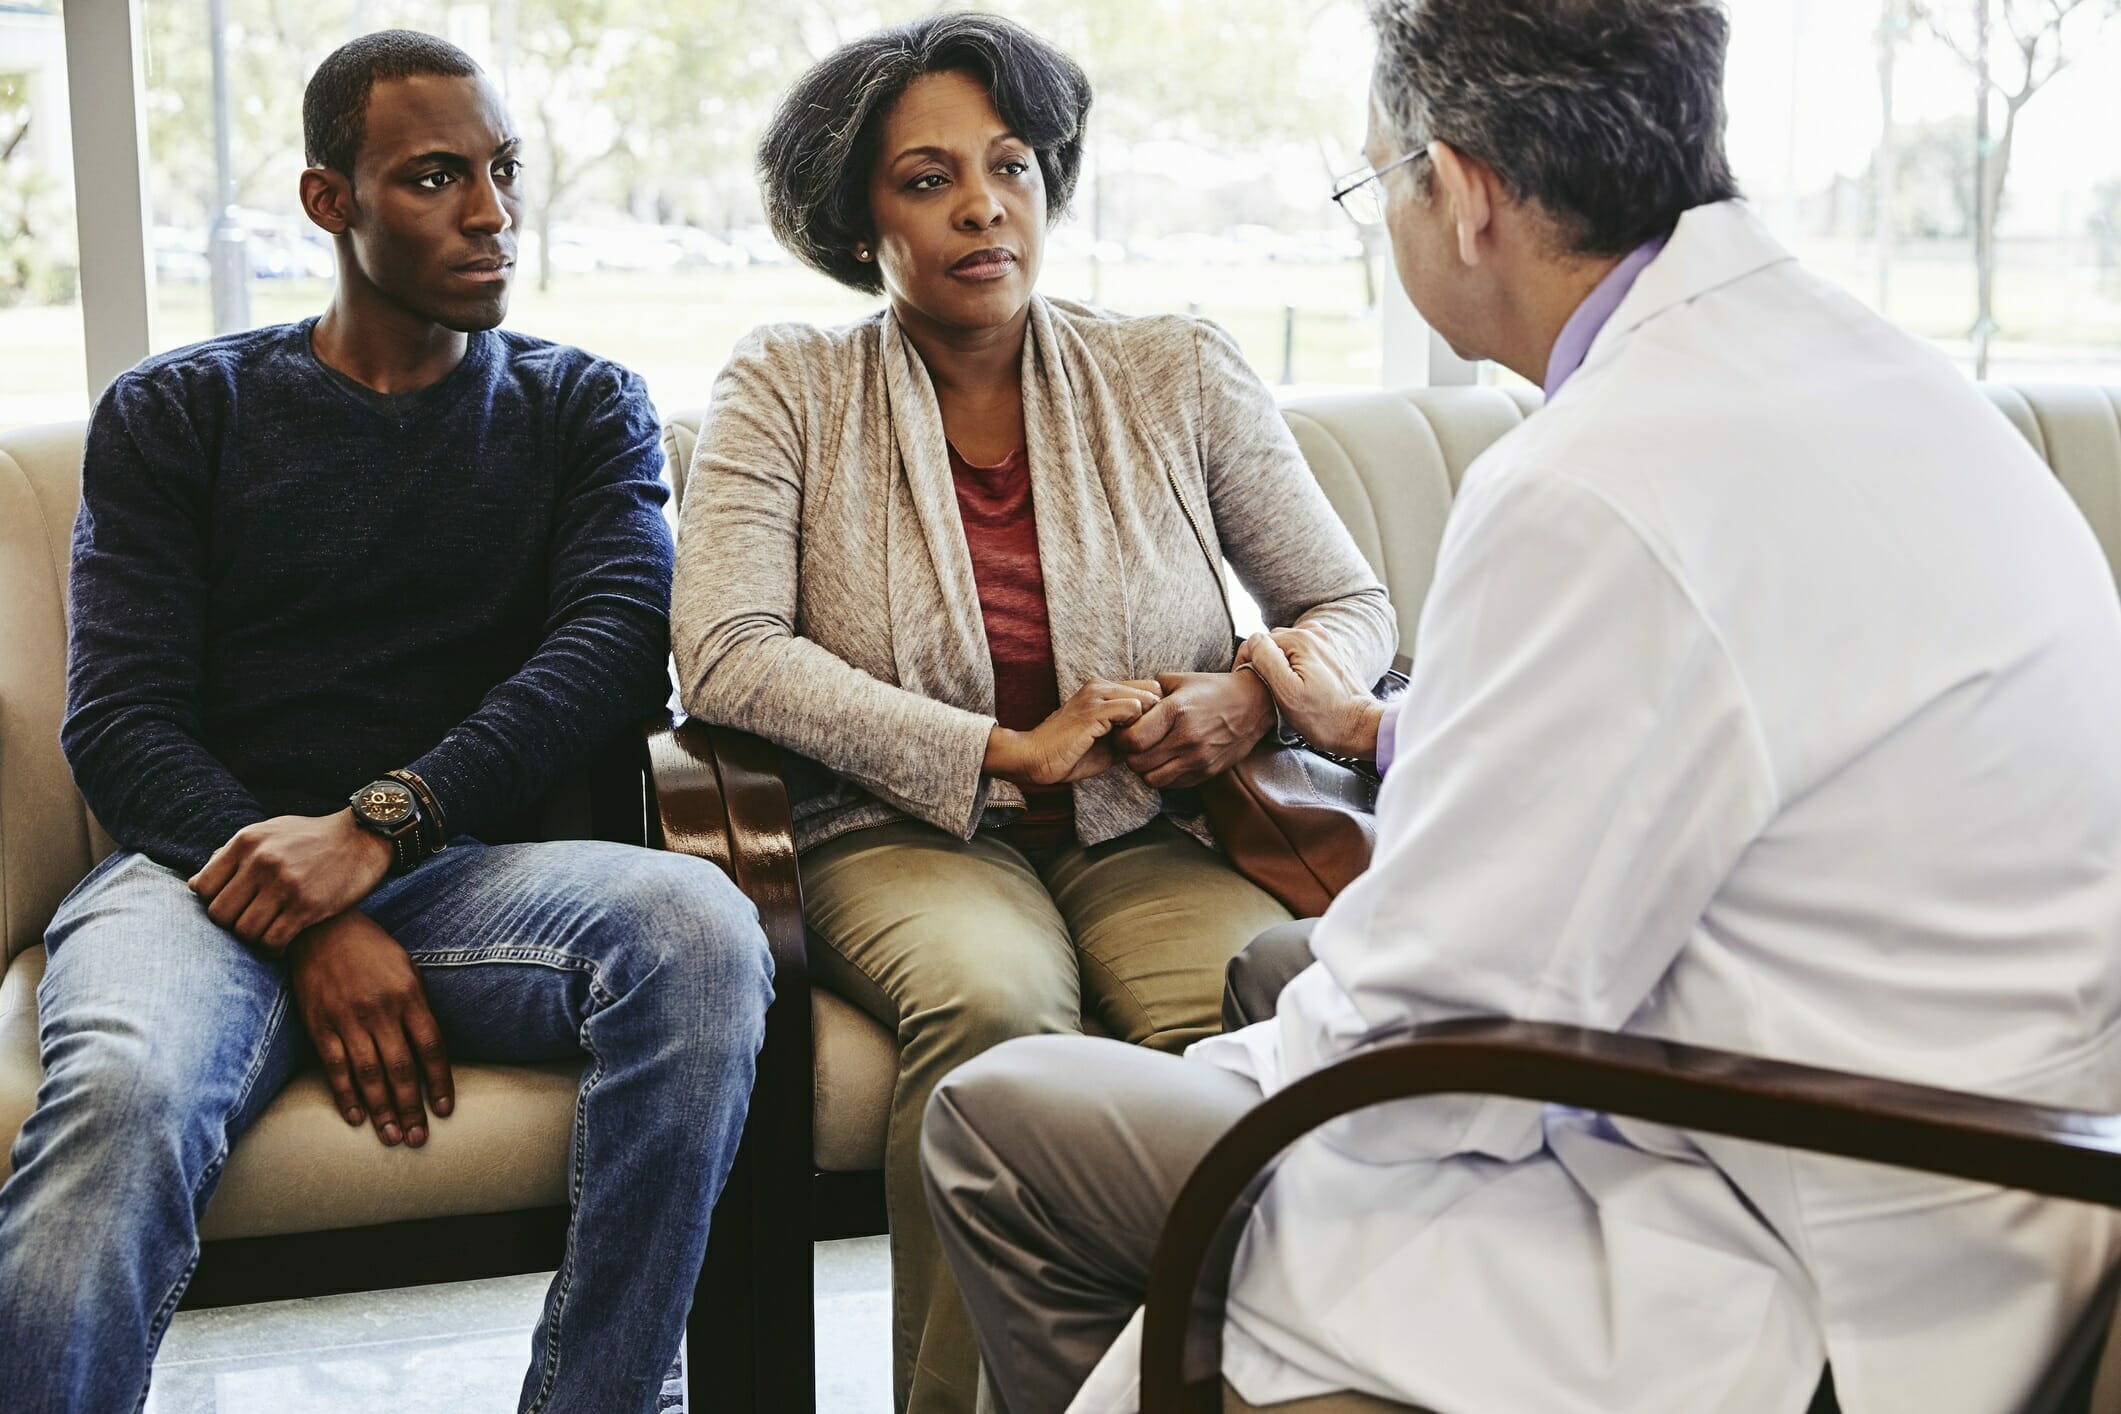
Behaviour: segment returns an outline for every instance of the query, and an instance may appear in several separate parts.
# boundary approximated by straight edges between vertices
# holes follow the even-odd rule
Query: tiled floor
[[[163,1342],[147,1414],[507,1414],[514,1410],[546,1278],[534,1276],[179,1314]],[[820,1414],[888,1414],[890,1407],[888,1261],[885,1238],[819,1244],[816,1264]]]

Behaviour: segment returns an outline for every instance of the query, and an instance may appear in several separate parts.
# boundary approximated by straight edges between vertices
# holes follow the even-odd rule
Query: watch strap
[[[386,775],[404,785],[412,792],[418,807],[423,858],[445,848],[448,837],[446,821],[437,798],[423,778],[408,768],[390,770]]]
[[[393,848],[393,859],[390,871],[392,875],[402,875],[410,872],[427,856],[422,844],[419,827],[415,824],[387,837]]]

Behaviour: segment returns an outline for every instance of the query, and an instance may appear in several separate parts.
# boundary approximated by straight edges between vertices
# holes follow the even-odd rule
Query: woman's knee
[[[910,890],[904,880],[881,881],[862,909],[842,909],[813,926],[813,936],[832,954],[819,962],[819,976],[894,1029],[907,1064],[964,1060],[1007,1038],[1080,1030],[1080,971],[1066,926],[1041,892],[1017,889],[1014,878],[995,878],[980,861],[968,861],[949,886]]]
[[[1073,987],[1061,988],[1048,979],[969,971],[960,978],[951,995],[922,1018],[926,1025],[944,1028],[954,1034],[957,1049],[966,1056],[977,1055],[1005,1041],[1023,1037],[1080,1032],[1080,997]]]

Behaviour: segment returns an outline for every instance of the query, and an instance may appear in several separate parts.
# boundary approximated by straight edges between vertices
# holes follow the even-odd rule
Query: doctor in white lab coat
[[[1703,200],[1586,260],[1584,231],[1626,230],[1626,205],[1686,191],[1627,169],[1629,144],[1569,141],[1632,120],[1655,173],[1723,173],[1717,92],[1723,21],[1712,0],[1397,0],[1382,12],[1370,160],[1382,177],[1398,265],[1416,305],[1453,344],[1546,384],[1549,404],[1470,468],[1444,538],[1408,693],[1390,716],[1363,701],[1300,631],[1254,640],[1251,655],[1290,717],[1319,744],[1375,753],[1385,767],[1374,865],[1328,911],[1275,1019],[1196,1045],[1182,1062],[1076,1037],[1010,1044],[948,1080],[928,1114],[930,1198],[973,1311],[998,1403],[1010,1414],[1120,1414],[1134,1407],[1140,1282],[1162,1213],[1197,1157],[1250,1103],[1382,1035],[1453,1016],[1494,1015],[1613,1028],[1847,1070],[2098,1110],[2121,1109],[2121,619],[2110,568],[2066,494],[2017,434],[1945,360],[1802,268],[1737,200]],[[2001,1414],[2024,1394],[2121,1243],[2110,1211],[1523,1102],[1443,1097],[1380,1107],[1327,1127],[1292,1151],[1247,1231],[1229,1304],[1224,1373],[1255,1404],[1349,1388],[1450,1414],[1800,1414],[1829,1364],[1846,1414]],[[1587,79],[1584,53],[1626,59]],[[1572,25],[1605,24],[1591,49]]]

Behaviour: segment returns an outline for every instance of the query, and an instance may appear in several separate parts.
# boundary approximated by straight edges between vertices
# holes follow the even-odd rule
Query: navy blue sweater
[[[89,431],[72,553],[68,710],[61,739],[86,802],[119,843],[188,874],[242,826],[276,814],[328,814],[380,772],[409,765],[434,788],[452,833],[478,835],[504,829],[617,733],[666,701],[671,540],[665,519],[657,418],[637,376],[578,350],[502,331],[471,335],[465,359],[445,379],[411,399],[360,398],[316,360],[307,321],[215,339],[148,360],[119,378],[99,402]]]

